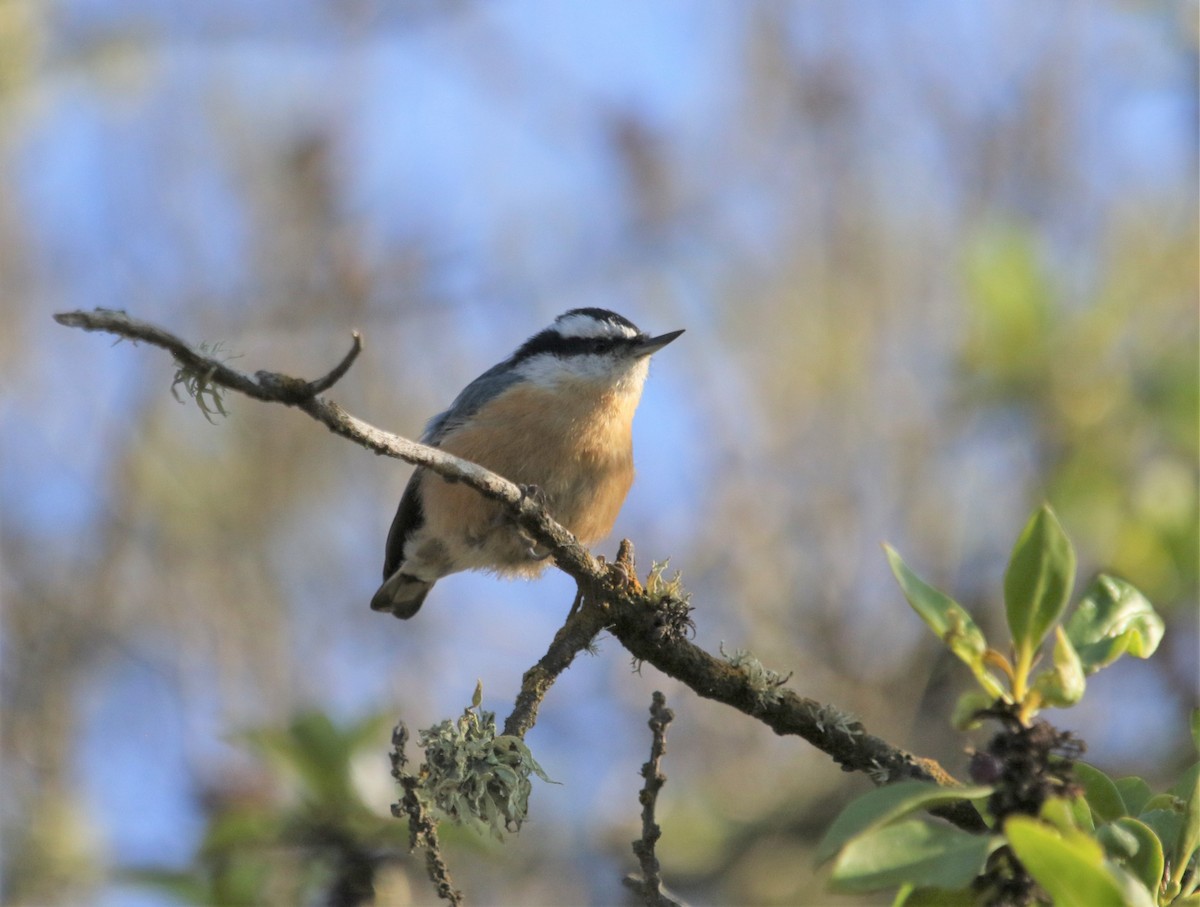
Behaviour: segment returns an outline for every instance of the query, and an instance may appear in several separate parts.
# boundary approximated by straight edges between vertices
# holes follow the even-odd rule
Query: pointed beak
[[[640,341],[637,348],[637,355],[639,358],[653,354],[667,345],[684,333],[683,329],[654,337],[648,337]]]

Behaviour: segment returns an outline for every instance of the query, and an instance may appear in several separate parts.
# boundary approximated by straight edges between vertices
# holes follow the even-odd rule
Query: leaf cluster
[[[1128,582],[1100,575],[1063,624],[1074,580],[1075,556],[1070,543],[1049,506],[1035,513],[1018,539],[1003,583],[1007,621],[1012,638],[1007,655],[990,646],[972,617],[949,596],[918,578],[891,547],[886,550],[891,566],[910,605],[972,673],[979,688],[964,695],[955,709],[954,722],[962,728],[987,717],[1000,720],[1004,728],[972,763],[972,775],[987,786],[949,789],[922,782],[904,782],[872,791],[847,806],[818,848],[818,860],[834,860],[829,881],[835,890],[852,891],[898,888],[895,905],[1048,903],[1097,907],[1182,905],[1200,907],[1200,873],[1196,864],[1200,841],[1200,763],[1194,764],[1170,790],[1156,796],[1141,777],[1112,780],[1094,767],[1073,761],[1083,746],[1071,736],[1032,718],[1042,706],[1071,706],[1084,695],[1085,677],[1127,654],[1148,658],[1162,640],[1163,623],[1148,601]],[[989,829],[982,836],[915,814],[957,801],[971,801]],[[1051,664],[1035,674],[1043,645],[1054,632]],[[1192,716],[1192,736],[1200,752],[1200,709]]]
[[[1012,638],[1007,653],[990,646],[981,629],[961,605],[917,576],[891,546],[885,548],[891,567],[909,604],[955,656],[970,668],[980,689],[964,694],[955,710],[955,726],[970,727],[978,713],[997,700],[1017,707],[1020,719],[1026,722],[1044,706],[1068,707],[1082,699],[1087,676],[1109,665],[1125,654],[1147,659],[1156,650],[1165,629],[1162,619],[1139,591],[1124,580],[1102,574],[1095,579],[1065,624],[1060,623],[1071,598],[1076,564],[1073,547],[1051,508],[1045,504],[1032,516],[1016,543],[1003,581],[1007,622]],[[1042,648],[1053,630],[1054,642],[1050,665],[1034,676]]]

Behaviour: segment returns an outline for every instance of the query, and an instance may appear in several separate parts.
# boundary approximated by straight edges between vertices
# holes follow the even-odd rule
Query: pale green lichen
[[[474,701],[457,720],[446,720],[419,733],[418,743],[425,749],[425,761],[419,772],[419,795],[439,818],[450,820],[502,838],[504,831],[517,831],[527,816],[532,775],[554,784],[533,757],[523,740],[516,736],[497,734],[495,713],[479,708],[479,690]]]
[[[831,705],[825,704],[816,709],[815,724],[822,733],[829,733],[838,732],[852,738],[863,735],[864,732],[860,721],[854,716]]]
[[[722,642],[719,648],[721,654],[731,666],[741,672],[755,698],[756,704],[760,708],[780,701],[782,688],[792,676],[791,672],[784,675],[766,667],[754,656],[746,650],[738,649],[731,654],[725,652]]]
[[[215,422],[213,415],[218,414],[223,417],[228,415],[223,402],[224,388],[212,381],[213,369],[201,370],[188,365],[178,364],[171,386],[171,392],[177,401],[184,402],[176,388],[182,386],[186,394],[194,400],[204,416],[211,423]],[[218,358],[223,351],[223,342],[219,341],[211,345],[202,341],[198,347],[199,353],[209,358]],[[228,356],[220,360],[223,363],[238,356]]]
[[[662,562],[652,561],[651,568],[645,583],[645,592],[651,602],[656,605],[668,600],[680,602],[686,605],[690,600],[691,595],[683,587],[681,571],[676,571],[673,577],[668,580],[664,578],[664,574],[669,566],[669,559]]]

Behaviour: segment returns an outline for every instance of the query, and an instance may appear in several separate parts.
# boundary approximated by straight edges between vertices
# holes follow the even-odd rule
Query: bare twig
[[[503,734],[523,737],[535,723],[540,703],[556,679],[571,663],[578,653],[590,647],[609,619],[606,609],[598,606],[583,608],[571,615],[557,632],[545,655],[523,675],[521,687],[513,710],[506,720]]]
[[[340,363],[325,376],[309,383],[308,388],[308,393],[313,396],[324,392],[329,389],[346,374],[362,350],[363,346],[361,334],[357,331],[352,331],[352,346]]]
[[[557,675],[606,627],[634,657],[680,680],[699,695],[733,706],[782,734],[796,734],[831,756],[847,771],[863,771],[878,784],[912,778],[950,785],[958,783],[933,760],[922,759],[866,733],[861,723],[833,708],[802,697],[779,685],[764,689],[747,670],[713,656],[689,641],[683,632],[663,632],[665,627],[687,621],[686,612],[650,598],[636,581],[631,554],[612,566],[604,565],[515,484],[475,464],[384,431],[349,414],[317,394],[346,373],[358,351],[360,341],[331,373],[313,382],[261,370],[252,378],[200,353],[173,334],[120,312],[98,309],[91,312],[71,312],[53,316],[60,324],[146,342],[170,351],[176,360],[207,380],[257,399],[296,407],[344,437],[376,453],[398,458],[467,484],[486,497],[503,503],[517,523],[539,543],[552,551],[555,564],[578,582],[587,602],[559,632],[546,655],[529,673],[505,731],[523,734],[533,724],[540,701]],[[970,803],[940,810],[939,814],[967,830],[983,831],[983,822]]]
[[[598,635],[612,619],[604,585],[614,588],[625,587],[640,592],[633,561],[632,542],[623,539],[615,562],[607,566],[603,575],[604,583],[596,583],[589,578],[577,579],[579,586],[575,602],[562,627],[558,630],[545,655],[523,675],[521,687],[513,710],[505,722],[504,733],[523,737],[534,724],[541,701],[557,678],[571,663],[578,653],[592,647]]]
[[[641,866],[642,874],[640,878],[632,877],[626,879],[626,884],[639,891],[647,907],[683,907],[680,903],[664,894],[660,871],[660,865],[655,852],[656,843],[661,836],[661,829],[656,820],[656,805],[658,793],[666,782],[666,777],[661,770],[661,761],[666,751],[666,727],[674,718],[673,712],[667,708],[664,695],[657,690],[652,695],[651,717],[648,723],[652,733],[651,757],[643,766],[641,772],[645,782],[638,796],[642,807],[642,835],[631,844]]]
[[[392,805],[392,813],[397,818],[407,817],[410,829],[410,849],[424,848],[426,856],[426,869],[439,897],[457,907],[463,904],[463,895],[454,885],[440,848],[436,822],[426,811],[417,794],[419,779],[403,770],[407,760],[405,748],[408,737],[407,726],[401,721],[393,731],[393,749],[391,753],[392,774],[404,792],[400,801]]]

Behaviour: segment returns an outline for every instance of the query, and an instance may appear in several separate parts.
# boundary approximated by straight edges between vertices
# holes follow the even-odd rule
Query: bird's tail
[[[397,571],[386,580],[372,598],[371,607],[374,611],[389,612],[401,619],[408,619],[416,614],[434,584],[433,581],[422,580],[412,575]]]

